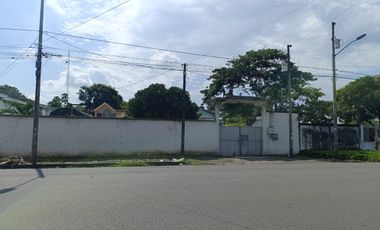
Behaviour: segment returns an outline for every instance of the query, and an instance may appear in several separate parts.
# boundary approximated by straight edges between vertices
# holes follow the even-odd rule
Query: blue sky
[[[337,57],[337,70],[356,72],[366,74],[380,74],[380,0],[332,0],[237,0],[233,1],[225,0],[132,0],[122,6],[68,32],[68,34],[134,44],[222,56],[235,57],[251,49],[270,48],[286,49],[286,44],[292,44],[291,53],[292,61],[301,66],[331,69],[331,21],[336,21],[336,35],[346,43],[363,33],[369,34],[364,39],[355,43]],[[160,51],[136,48],[61,36],[57,37],[60,41],[44,36],[44,52],[63,57],[51,56],[43,60],[41,102],[46,103],[55,96],[66,92],[67,60],[67,51],[71,50],[69,89],[70,98],[73,103],[77,102],[77,92],[80,86],[95,83],[109,84],[116,88],[126,100],[132,97],[136,91],[156,82],[163,83],[169,86],[181,86],[182,72],[136,67],[136,63],[160,65],[169,65],[173,68],[180,69],[180,63],[195,63],[216,66],[223,66],[226,60],[200,57]],[[46,0],[45,10],[44,31],[62,32],[97,14],[120,4],[124,0]],[[3,2],[0,11],[0,27],[38,29],[40,0],[13,0]],[[34,66],[36,49],[32,48],[5,74],[0,76],[0,84],[7,84],[15,86],[32,99],[35,85]],[[0,72],[15,60],[11,58],[20,56],[37,37],[37,32],[25,32],[0,30]],[[192,97],[198,104],[201,100],[200,90],[208,86],[207,75],[210,71],[210,67],[189,64],[189,71],[188,88]],[[327,99],[331,97],[331,78],[321,77],[312,85],[323,89]],[[300,67],[301,69],[320,75],[331,75],[331,71]],[[340,77],[356,78],[362,76],[358,74],[339,72]],[[346,84],[350,80],[338,79],[338,88]],[[114,61],[123,61],[123,65],[115,65]]]

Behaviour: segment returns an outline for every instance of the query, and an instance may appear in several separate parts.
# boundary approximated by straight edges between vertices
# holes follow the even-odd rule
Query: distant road
[[[88,230],[131,229],[153,230],[203,229],[227,230],[235,229],[380,229],[380,163],[339,163],[317,162],[259,162],[248,165],[158,167],[124,168],[54,169],[48,169],[37,172],[33,170],[0,170],[0,230]]]

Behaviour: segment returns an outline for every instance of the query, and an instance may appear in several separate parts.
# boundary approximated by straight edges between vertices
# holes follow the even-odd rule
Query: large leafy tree
[[[337,95],[337,99],[339,111],[339,115],[341,119],[343,119],[345,123],[349,123],[354,122],[358,123],[367,122],[375,126],[374,119],[380,119],[380,76],[366,76],[351,82],[342,88],[338,90]]]
[[[123,99],[121,95],[113,87],[102,84],[94,84],[90,87],[86,86],[82,86],[79,91],[78,93],[79,97],[79,100],[83,102],[82,104],[85,105],[87,110],[92,110],[99,106],[100,105],[105,102],[109,104],[111,106],[116,109],[121,109],[123,101]]]
[[[68,107],[70,105],[69,102],[68,94],[66,93],[64,93],[60,96],[62,97],[56,96],[49,102],[48,101],[48,106],[57,108]]]
[[[294,112],[299,113],[299,118],[300,122],[304,123],[323,124],[332,124],[332,101],[319,100],[325,95],[320,89],[311,87],[303,87],[300,91],[293,99],[295,98],[294,107],[295,105]]]
[[[151,84],[150,86],[142,90],[139,90],[134,96],[128,103],[128,108],[130,115],[136,118],[147,118],[170,119],[177,119],[181,118],[182,114],[183,97],[184,95],[183,90],[177,87],[171,87],[168,89],[162,84]],[[185,96],[186,110],[186,119],[197,119],[198,106],[190,100],[190,95],[186,92]]]
[[[206,89],[201,92],[204,94],[204,103],[216,96],[225,94],[231,91],[240,91],[246,93],[247,95],[266,98],[270,104],[277,110],[281,111],[286,110],[288,106],[287,99],[287,86],[288,82],[287,73],[282,70],[282,63],[286,63],[286,55],[283,51],[275,49],[263,49],[256,51],[249,51],[244,55],[240,55],[239,57],[228,62],[226,67],[215,69],[209,79],[211,83]],[[292,77],[292,85],[294,96],[298,97],[304,87],[308,86],[310,81],[315,80],[312,74],[298,70],[294,63],[290,63],[290,69]]]
[[[0,93],[6,94],[7,96],[15,99],[22,100],[26,101],[29,100],[26,96],[19,91],[16,87],[11,86],[4,84],[6,85],[0,85]]]
[[[283,51],[275,49],[263,49],[255,51],[248,51],[245,55],[241,55],[237,58],[228,61],[226,67],[215,69],[209,79],[211,82],[207,88],[201,91],[204,96],[203,101],[210,107],[210,101],[213,97],[224,95],[231,92],[244,93],[250,96],[262,97],[266,99],[269,106],[275,111],[287,112],[289,107],[287,90],[288,84],[288,74],[282,70],[282,64],[286,63],[287,57]],[[292,100],[294,103],[295,111],[301,112],[301,122],[312,122],[315,120],[320,120],[327,119],[329,115],[327,110],[316,119],[310,117],[319,105],[326,106],[324,102],[320,102],[319,99],[323,94],[320,90],[310,86],[309,82],[315,80],[311,73],[300,71],[291,61],[290,68],[292,79]],[[252,109],[252,116],[256,115],[255,113]]]

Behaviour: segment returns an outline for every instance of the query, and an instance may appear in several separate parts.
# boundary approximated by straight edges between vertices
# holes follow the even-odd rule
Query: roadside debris
[[[0,168],[13,168],[17,167],[21,165],[29,165],[29,163],[24,161],[25,160],[21,157],[12,156],[12,157],[1,158],[0,161]]]

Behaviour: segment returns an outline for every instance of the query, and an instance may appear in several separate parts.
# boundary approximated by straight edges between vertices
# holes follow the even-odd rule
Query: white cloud
[[[372,2],[363,0],[354,7],[351,0],[334,1],[322,0],[312,2],[304,0],[277,0],[265,1],[239,0],[235,1],[167,0],[158,1],[150,0],[141,1],[134,0],[125,5],[75,29],[69,33],[129,43],[202,53],[234,57],[251,49],[274,48],[285,50],[286,44],[293,44],[291,51],[291,59],[298,65],[331,68],[331,20],[337,21],[337,36],[348,40],[366,32],[368,36],[339,55],[338,68],[353,71],[367,71],[371,73],[379,63],[380,51],[380,14],[380,5]],[[118,89],[127,100],[138,90],[154,82],[164,83],[168,86],[174,85],[181,86],[181,72],[138,68],[132,64],[120,66],[96,62],[84,64],[77,63],[72,65],[72,91],[76,92],[81,84],[89,84],[93,82],[110,84]],[[113,56],[110,58],[93,55],[77,54],[83,57],[112,61],[119,60],[132,63],[143,63],[172,65],[166,61],[196,63],[221,66],[225,64],[225,60],[197,57],[165,52],[161,52],[124,46],[75,39],[69,42],[86,49],[104,54],[144,58],[140,59]],[[92,1],[48,0],[48,6],[64,19],[62,31],[121,2],[100,0]],[[198,91],[208,85],[205,75],[189,74],[189,89],[194,100],[199,103],[202,96]],[[64,86],[65,72],[56,80],[48,80],[43,82],[44,91],[47,95],[60,94]],[[331,92],[331,81],[327,78],[323,78],[312,84],[323,89],[328,96]],[[309,69],[303,69],[318,74],[332,74],[328,71],[320,71]],[[339,80],[338,85],[346,84],[346,80]],[[179,63],[175,68],[181,68]]]
[[[81,12],[80,3],[79,1],[69,0],[47,0],[46,3],[47,6],[60,16],[67,17],[74,17],[80,14]]]

